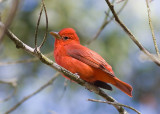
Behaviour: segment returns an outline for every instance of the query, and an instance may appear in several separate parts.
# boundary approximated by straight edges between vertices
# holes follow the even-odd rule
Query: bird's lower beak
[[[59,32],[55,32],[51,31],[50,34],[56,38],[59,39],[61,38],[59,34],[57,33]]]

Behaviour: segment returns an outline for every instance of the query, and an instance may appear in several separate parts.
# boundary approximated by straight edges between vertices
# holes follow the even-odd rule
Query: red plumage
[[[128,84],[120,80],[115,76],[111,66],[98,54],[95,52],[80,44],[79,39],[75,31],[71,28],[64,28],[66,29],[62,29],[58,34],[53,32],[50,33],[56,38],[54,46],[54,57],[56,62],[60,65],[73,73],[79,73],[77,74],[81,77],[80,78],[88,82],[93,83],[97,81],[108,83],[112,84],[131,97],[132,97],[132,87]]]

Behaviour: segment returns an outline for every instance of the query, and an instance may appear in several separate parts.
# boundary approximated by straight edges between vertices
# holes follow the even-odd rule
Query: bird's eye
[[[70,38],[69,37],[66,36],[62,39],[66,40]]]

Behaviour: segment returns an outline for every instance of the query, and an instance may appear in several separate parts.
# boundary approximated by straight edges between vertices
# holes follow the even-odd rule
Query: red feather
[[[70,28],[67,28],[60,31],[59,34],[55,35],[56,34],[51,32],[52,36],[53,34],[56,38],[54,52],[55,61],[60,65],[73,73],[78,73],[79,77],[88,82],[95,83],[93,82],[99,81],[107,83],[109,83],[115,86],[131,97],[132,97],[132,87],[128,84],[120,80],[115,76],[111,66],[98,54],[95,52],[85,47],[80,44],[79,39],[77,35],[74,30]]]

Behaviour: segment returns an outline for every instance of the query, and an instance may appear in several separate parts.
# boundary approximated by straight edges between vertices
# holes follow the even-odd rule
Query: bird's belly
[[[94,71],[92,67],[78,60],[71,57],[65,56],[67,57],[62,57],[57,60],[56,58],[56,62],[61,66],[73,73],[77,73],[80,77],[82,79],[89,82],[93,82],[97,80],[95,79],[94,75]]]

